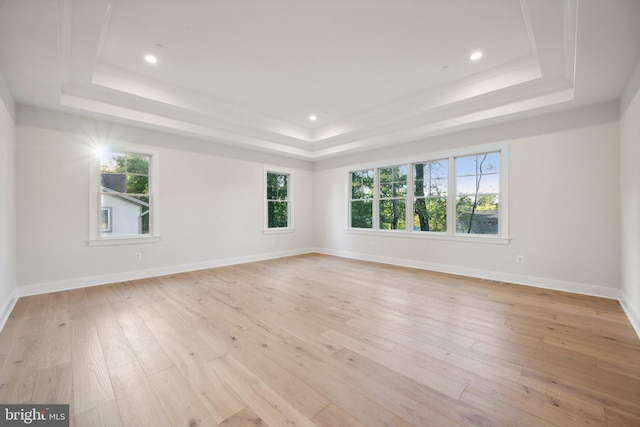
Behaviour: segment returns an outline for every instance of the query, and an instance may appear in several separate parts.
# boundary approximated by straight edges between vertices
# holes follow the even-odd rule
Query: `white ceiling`
[[[640,0],[130,0],[0,0],[0,69],[17,103],[84,114],[237,146],[269,151],[311,160],[400,143],[512,119],[618,99],[640,54]],[[143,58],[149,52],[159,57],[156,65],[147,64]],[[485,55],[475,63],[468,58],[477,49]],[[310,114],[318,115],[317,122],[309,121]]]

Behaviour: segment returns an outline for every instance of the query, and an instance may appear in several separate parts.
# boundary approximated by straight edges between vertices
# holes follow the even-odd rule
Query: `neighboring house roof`
[[[117,192],[122,193],[126,193],[126,174],[122,173],[101,173],[101,182],[102,186]]]
[[[136,204],[143,207],[149,208],[149,203],[143,201],[131,196],[122,193],[106,187],[103,184],[102,189],[102,193],[107,193],[108,196],[112,197],[116,197],[130,203]]]
[[[477,210],[474,212],[470,234],[498,234],[499,216],[498,211],[492,210]],[[469,220],[470,214],[461,214],[456,227],[464,230],[468,229]]]

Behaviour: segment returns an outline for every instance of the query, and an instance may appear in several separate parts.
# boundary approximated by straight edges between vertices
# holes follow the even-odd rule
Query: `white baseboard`
[[[14,288],[9,297],[0,308],[0,332],[3,329],[19,297],[17,288]]]
[[[619,300],[622,307],[626,315],[639,338],[640,338],[640,313],[634,309],[634,307],[629,303],[628,299],[622,291]]]
[[[266,253],[246,256],[171,266],[96,276],[84,277],[58,281],[32,284],[19,286],[18,291],[19,296],[28,296],[68,290],[106,284],[154,277],[200,270],[279,258],[305,254],[313,252],[313,249],[298,249],[292,250]]]
[[[413,268],[490,280],[561,291],[613,299],[619,299],[619,289],[590,284],[581,283],[508,273],[443,264],[389,257],[364,254],[323,248],[315,248],[314,252],[335,256]]]

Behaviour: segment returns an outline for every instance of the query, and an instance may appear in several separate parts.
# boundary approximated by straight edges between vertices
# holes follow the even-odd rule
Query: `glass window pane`
[[[486,194],[499,193],[499,175],[495,174],[488,175],[484,174],[483,175],[459,177],[457,179],[457,190],[458,194],[467,194],[471,195],[480,194]]]
[[[126,174],[122,173],[101,173],[101,186],[105,188],[102,190],[106,192],[110,192],[127,193],[127,179]]]
[[[372,201],[369,200],[365,201],[351,201],[351,227],[356,228],[372,228],[373,210],[373,205]]]
[[[499,173],[500,169],[500,153],[498,152],[460,157],[456,158],[456,176],[472,176],[478,174],[482,174]]]
[[[440,197],[436,198],[418,198],[414,200],[414,207],[413,230],[418,231],[443,232],[447,231],[447,201],[446,197]]]
[[[385,198],[390,197],[394,197],[393,192],[393,186],[391,183],[387,182],[383,183],[384,182],[380,182],[380,197],[384,197]]]
[[[281,202],[270,201],[268,204],[268,228],[284,228],[288,227],[288,202]]]
[[[485,195],[477,197],[471,196],[457,197],[456,210],[456,233],[482,234],[499,234],[499,198],[495,195]]]
[[[373,169],[368,170],[351,172],[352,178],[352,199],[367,199],[373,197],[373,185],[374,187]]]
[[[441,160],[414,164],[414,195],[419,197],[427,195],[430,196],[439,196],[447,194],[448,168],[448,161],[445,159]]]
[[[267,173],[267,200],[288,200],[288,180],[289,176],[287,174]]]
[[[380,229],[387,229],[402,230],[406,229],[406,204],[404,199],[393,199],[389,200],[380,200]]]
[[[140,175],[126,175],[126,192],[130,194],[149,194],[149,180],[148,176]]]
[[[407,188],[406,183],[395,183],[393,187],[393,197],[402,197],[406,196],[407,192]],[[405,180],[406,182],[406,178],[405,176]]]
[[[151,225],[150,222],[150,198],[147,196],[141,196],[135,197],[119,193],[103,193],[101,196],[101,209],[109,209],[111,230],[101,229],[101,236],[119,236],[149,234]]]
[[[407,190],[407,165],[388,168],[380,168],[379,173],[380,197],[386,198],[395,197],[405,197]]]
[[[149,173],[149,164],[150,156],[145,155],[133,154],[126,154],[126,173],[148,175]]]
[[[126,155],[125,153],[111,152],[104,152],[101,156],[101,172],[125,172],[125,161]]]

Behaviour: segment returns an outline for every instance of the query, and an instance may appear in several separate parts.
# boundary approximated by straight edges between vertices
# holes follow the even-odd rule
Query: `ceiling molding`
[[[116,9],[128,3],[111,0],[82,1],[78,0],[57,0],[58,103],[60,107],[105,118],[123,120],[128,123],[239,147],[271,152],[307,160],[317,160],[373,148],[395,145],[492,123],[560,104],[572,102],[575,98],[576,58],[578,47],[578,0],[547,1],[529,0],[514,0],[508,16],[518,18],[509,24],[518,31],[518,44],[503,61],[473,70],[470,66],[454,78],[435,78],[437,84],[420,88],[375,105],[368,105],[344,117],[303,127],[290,118],[273,116],[271,111],[260,111],[249,102],[240,104],[203,90],[197,91],[180,81],[162,78],[138,65],[128,68],[116,53],[118,45],[108,47],[115,28],[124,28],[122,8],[118,16]]]

